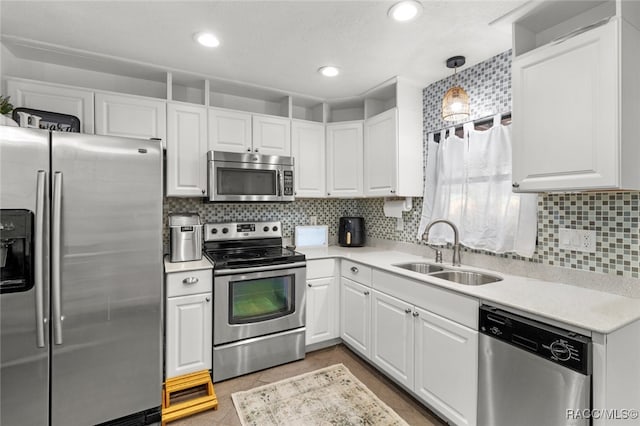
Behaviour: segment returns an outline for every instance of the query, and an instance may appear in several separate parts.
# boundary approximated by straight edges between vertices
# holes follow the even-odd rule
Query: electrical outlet
[[[317,225],[317,216],[310,216],[309,219],[309,224],[313,226]]]
[[[580,246],[581,246],[579,250],[584,252],[595,253],[596,251],[596,231],[588,230],[579,231],[580,236],[579,241],[580,239]]]
[[[559,248],[565,250],[595,253],[596,249],[596,231],[590,230],[578,230],[566,228],[561,228],[559,231]]]

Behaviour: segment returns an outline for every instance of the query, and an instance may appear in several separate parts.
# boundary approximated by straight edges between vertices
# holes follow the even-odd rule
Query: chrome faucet
[[[454,235],[453,255],[452,262],[453,266],[460,266],[461,264],[460,252],[459,233],[457,228],[455,224],[448,220],[444,219],[437,219],[432,221],[427,225],[424,233],[422,238],[428,245],[428,234],[432,226],[439,223],[443,223],[447,224],[452,228]],[[441,263],[441,251],[436,249],[436,262],[438,262],[439,257]]]

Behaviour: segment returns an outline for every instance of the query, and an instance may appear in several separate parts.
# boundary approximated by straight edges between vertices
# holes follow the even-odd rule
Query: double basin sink
[[[454,270],[445,268],[436,264],[424,263],[404,263],[391,265],[404,269],[442,279],[465,285],[475,286],[497,282],[503,280],[500,277],[479,272],[464,270]]]

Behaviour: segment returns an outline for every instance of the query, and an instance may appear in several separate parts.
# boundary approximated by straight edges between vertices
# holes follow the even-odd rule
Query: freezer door
[[[49,132],[0,126],[0,229],[0,273],[4,284],[0,284],[0,425],[40,426],[48,424],[49,399],[48,394],[49,378],[48,339],[48,327],[44,320],[48,314],[48,263],[47,246],[48,242],[47,217],[47,181],[49,162]],[[20,284],[20,278],[24,272],[22,258],[25,254],[27,258],[27,282]],[[25,227],[31,228],[31,232],[26,229],[19,229]]]
[[[162,244],[162,179],[161,142],[107,137],[55,133],[52,137],[52,338],[52,426],[91,425],[122,417],[161,405],[161,356]]]

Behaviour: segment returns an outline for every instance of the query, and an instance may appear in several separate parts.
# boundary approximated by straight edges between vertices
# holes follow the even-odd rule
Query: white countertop
[[[164,257],[164,265],[165,273],[185,272],[197,270],[208,269],[212,269],[214,266],[204,255],[201,260],[184,262],[170,262],[168,255]]]
[[[468,286],[414,272],[393,266],[398,263],[419,262],[433,263],[432,259],[397,251],[391,251],[373,247],[350,248],[331,246],[315,248],[298,247],[296,250],[305,254],[308,260],[327,258],[343,258],[369,265],[376,268],[414,279],[427,282],[433,285],[478,298],[482,301],[509,307],[587,330],[605,334],[610,333],[630,323],[640,319],[640,299],[636,299],[571,285],[506,274],[463,265],[458,268],[451,267],[450,259],[446,259],[442,266],[453,269],[463,269],[481,271],[502,277],[503,281],[477,286]]]

